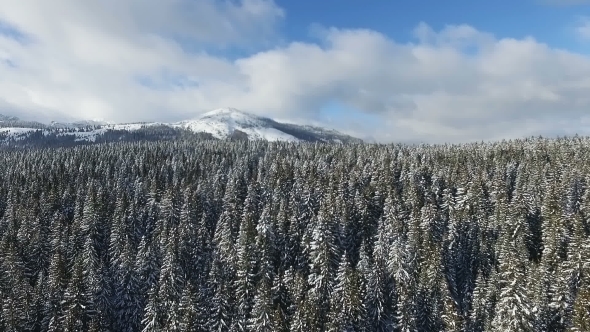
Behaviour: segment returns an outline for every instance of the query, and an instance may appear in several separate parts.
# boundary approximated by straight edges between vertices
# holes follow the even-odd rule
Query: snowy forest
[[[590,331],[590,138],[572,137],[555,139],[535,138],[500,142],[453,145],[412,145],[285,143],[246,141],[181,140],[156,142],[127,142],[58,148],[0,150],[0,331],[9,331],[397,331]]]

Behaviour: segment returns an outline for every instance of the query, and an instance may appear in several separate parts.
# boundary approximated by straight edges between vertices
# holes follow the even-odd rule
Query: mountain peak
[[[236,108],[228,107],[223,108],[219,108],[205,113],[201,115],[198,119],[213,118],[230,118],[239,121],[245,121],[249,120],[252,121],[264,119],[265,118],[254,114],[240,110]]]
[[[212,110],[203,114],[201,117],[206,117],[218,115],[222,115],[235,113],[244,114],[248,114],[236,108],[230,107],[222,107],[224,108],[220,108]]]
[[[261,139],[274,141],[278,140],[285,141],[299,141],[293,136],[276,129],[272,126],[272,120],[239,110],[235,108],[226,107],[217,109],[203,114],[198,119],[181,122],[180,126],[195,132],[205,132],[210,134],[217,138],[221,139],[237,137],[252,139]]]

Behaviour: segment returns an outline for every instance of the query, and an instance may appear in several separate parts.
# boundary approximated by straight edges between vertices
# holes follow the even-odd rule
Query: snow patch
[[[4,128],[0,128],[0,134],[6,134],[7,138],[19,141],[25,139],[29,133],[34,132],[39,130],[41,129],[31,128],[26,128],[10,127],[6,127]]]
[[[5,128],[0,128],[0,133],[6,133],[10,135],[20,135],[28,133],[34,131],[40,130],[41,129],[29,128],[22,128],[9,127]]]
[[[106,128],[113,130],[117,130],[136,131],[142,129],[142,128],[154,126],[161,125],[161,123],[131,123],[127,124],[118,124],[106,126]]]

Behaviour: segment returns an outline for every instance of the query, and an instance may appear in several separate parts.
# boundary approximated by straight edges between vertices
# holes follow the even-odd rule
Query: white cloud
[[[575,28],[575,30],[577,34],[582,40],[586,41],[590,41],[590,18],[586,17],[584,19],[583,17]]]
[[[214,56],[198,49],[263,47],[277,35],[276,25],[286,13],[270,0],[219,1],[211,0],[130,0],[126,1],[100,0],[10,1],[0,0],[0,96],[0,113],[19,113],[40,119],[103,118],[116,121],[149,120],[175,120],[217,107],[231,106],[276,117],[314,122],[320,120],[319,111],[326,103],[336,101],[370,115],[371,120],[363,125],[357,116],[326,124],[363,136],[370,135],[381,141],[462,141],[519,137],[537,134],[590,133],[581,124],[590,106],[590,56],[552,48],[533,39],[500,39],[467,25],[449,26],[437,32],[422,22],[414,31],[415,43],[400,43],[372,30],[315,29],[319,43],[298,42],[272,47],[235,60]],[[23,33],[24,37],[7,32],[7,27]]]
[[[6,0],[0,0],[0,22],[14,30],[19,31],[26,37],[15,40],[14,33],[0,35],[0,59],[4,60],[0,65],[0,97],[14,109],[46,110],[48,114],[58,110],[75,117],[99,117],[132,120],[138,117],[157,118],[163,111],[186,112],[195,108],[195,91],[153,91],[137,83],[139,78],[149,76],[162,77],[187,77],[197,82],[207,82],[208,88],[232,81],[238,75],[231,63],[202,52],[191,52],[183,48],[193,45],[193,48],[242,46],[265,41],[275,34],[274,24],[285,14],[270,0],[217,1],[213,0],[131,0],[127,1],[101,0],[58,0],[49,2],[41,0],[23,0],[16,3]]]

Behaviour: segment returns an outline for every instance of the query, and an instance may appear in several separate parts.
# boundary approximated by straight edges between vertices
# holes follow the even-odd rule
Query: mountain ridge
[[[44,124],[34,121],[23,121],[17,117],[0,115],[0,143],[4,142],[27,141],[29,137],[35,136],[39,141],[43,137],[58,137],[62,140],[67,140],[80,143],[91,143],[104,141],[108,135],[107,141],[129,139],[141,140],[140,137],[153,139],[164,132],[166,137],[182,137],[194,135],[203,138],[226,140],[257,140],[295,142],[354,143],[362,143],[362,140],[339,132],[335,130],[320,127],[279,122],[270,118],[256,115],[229,107],[212,110],[192,119],[172,123],[158,122],[113,123],[100,120],[75,121],[70,123],[58,122],[53,121],[49,124]]]

